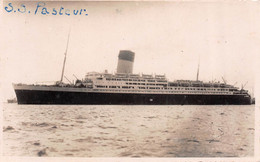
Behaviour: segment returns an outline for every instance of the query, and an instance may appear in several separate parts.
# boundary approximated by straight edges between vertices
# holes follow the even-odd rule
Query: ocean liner
[[[214,81],[210,82],[205,82],[198,80],[198,72],[196,80],[180,80],[170,81],[163,75],[133,74],[133,66],[135,54],[134,52],[127,50],[120,50],[118,58],[117,71],[114,75],[106,71],[102,73],[94,72],[87,73],[84,79],[81,80],[77,79],[75,83],[65,84],[63,81],[63,77],[67,51],[66,51],[63,66],[61,80],[52,85],[40,85],[34,84],[30,85],[22,84],[13,84],[14,89],[17,97],[18,104],[84,104],[88,105],[92,104],[99,105],[166,105],[225,105],[229,104],[234,105],[251,104],[251,97],[247,90],[241,89],[229,84]]]

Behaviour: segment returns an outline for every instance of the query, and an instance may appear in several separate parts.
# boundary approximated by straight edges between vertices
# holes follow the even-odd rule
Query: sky
[[[11,83],[21,83],[52,82],[60,80],[62,67],[69,31],[70,35],[65,72],[65,76],[71,80],[75,80],[73,74],[82,79],[86,73],[94,71],[102,72],[106,70],[111,73],[116,71],[118,55],[120,50],[130,50],[135,52],[134,73],[159,74],[165,74],[169,80],[176,80],[180,79],[195,80],[199,62],[200,70],[199,79],[203,81],[222,81],[222,76],[230,84],[240,87],[247,82],[246,89],[252,91],[255,87],[259,55],[260,7],[253,2],[246,3],[224,2],[202,2],[198,3],[192,2],[46,2],[45,6],[50,13],[53,8],[59,10],[61,6],[66,9],[86,9],[87,15],[42,15],[39,8],[37,14],[33,14],[37,6],[37,2],[12,2],[14,9],[24,3],[26,7],[26,13],[7,12],[2,8],[2,16],[3,25],[1,29],[2,37],[0,60],[1,67],[0,71],[2,99],[16,97]],[[8,6],[8,2],[4,2],[4,6]],[[31,13],[27,13],[30,9]]]

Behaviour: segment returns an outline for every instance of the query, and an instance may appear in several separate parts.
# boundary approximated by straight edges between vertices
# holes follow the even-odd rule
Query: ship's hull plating
[[[18,104],[75,104],[98,105],[110,105],[108,104],[115,105],[241,105],[250,104],[251,100],[250,96],[242,95],[196,95],[174,94],[150,94],[110,93],[88,92],[77,92],[55,91],[28,90],[15,90],[16,96],[17,96]]]

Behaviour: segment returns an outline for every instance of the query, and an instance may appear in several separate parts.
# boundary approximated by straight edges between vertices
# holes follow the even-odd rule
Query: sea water
[[[59,156],[74,157],[248,157],[253,156],[254,150],[254,105],[235,105],[225,106],[217,105],[210,106],[186,105],[160,106],[108,105],[104,106],[96,105],[29,105],[3,104],[3,156],[44,156],[55,157]]]

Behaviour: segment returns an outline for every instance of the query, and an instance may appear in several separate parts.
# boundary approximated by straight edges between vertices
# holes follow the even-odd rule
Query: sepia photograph
[[[2,8],[2,38],[0,60],[2,127],[1,136],[2,158],[19,157],[45,158],[56,157],[69,158],[73,157],[84,158],[122,158],[133,159],[160,158],[159,160],[197,159],[206,158],[217,158],[235,161],[242,159],[255,161],[259,152],[255,150],[259,145],[259,139],[255,123],[257,122],[256,95],[259,51],[260,7],[255,1],[138,1],[123,2],[123,1],[11,1],[4,0]]]

